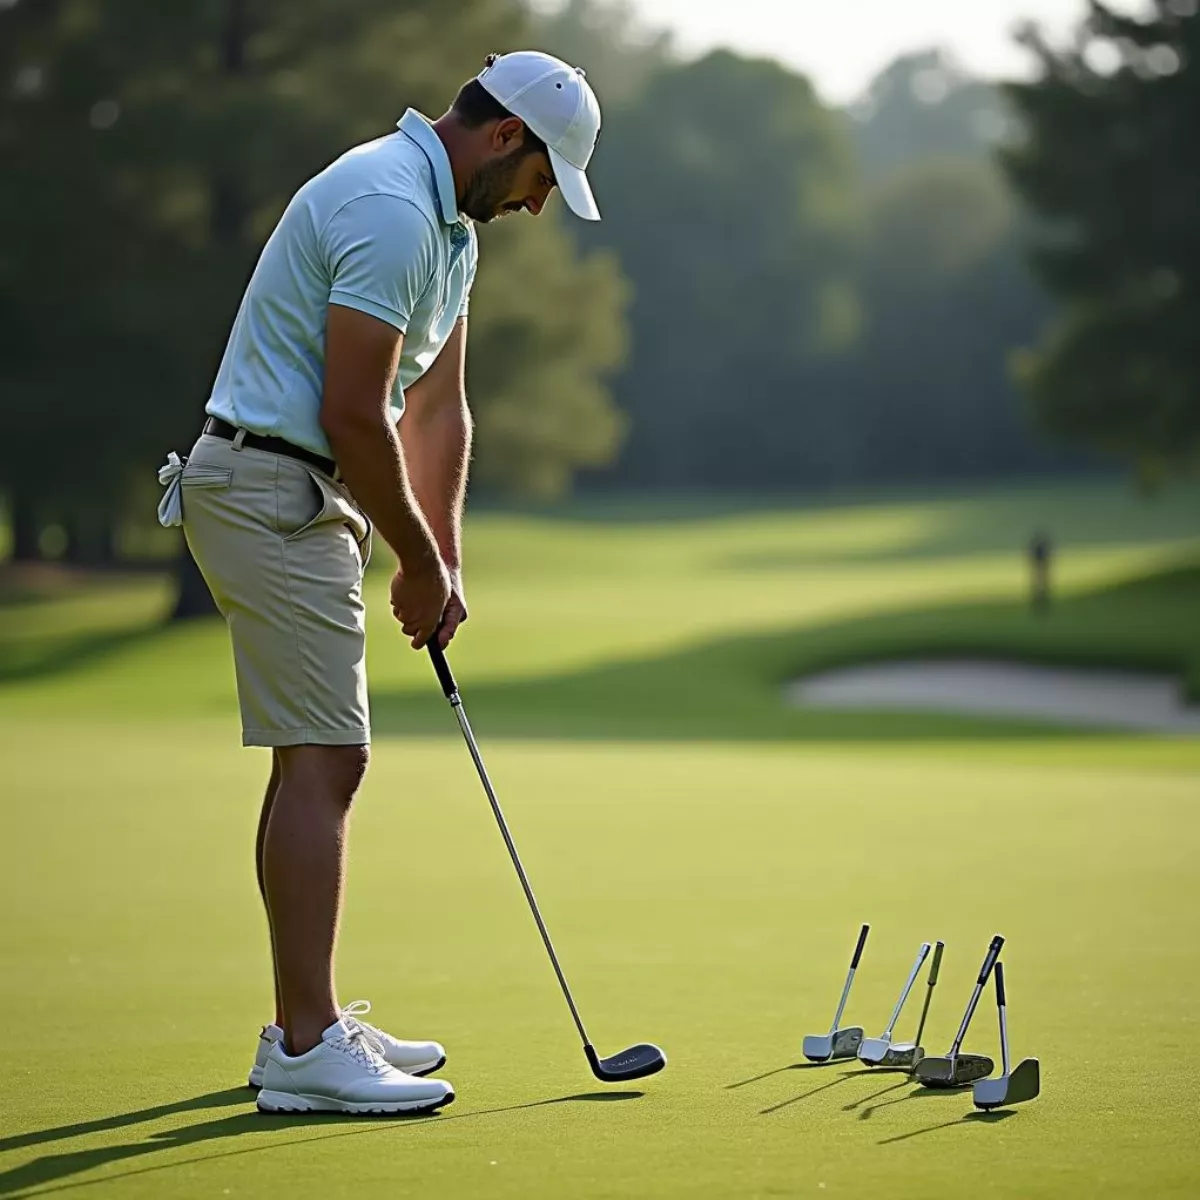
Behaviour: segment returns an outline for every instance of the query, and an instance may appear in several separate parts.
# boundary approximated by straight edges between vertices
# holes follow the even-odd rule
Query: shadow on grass
[[[19,641],[8,645],[0,643],[0,685],[56,677],[116,656],[125,650],[152,640],[164,631],[165,625],[156,622],[141,627],[65,636],[50,636]]]
[[[1023,738],[1048,741],[1086,737],[1109,739],[1113,732],[1019,719],[903,711],[833,711],[791,708],[783,699],[783,686],[799,677],[850,664],[912,658],[986,657],[1037,663],[1181,672],[1194,695],[1200,692],[1200,628],[1193,618],[1200,601],[1200,567],[1181,567],[1066,599],[1041,616],[1019,603],[972,603],[898,611],[780,631],[717,638],[654,657],[636,656],[530,677],[472,680],[469,665],[458,673],[472,721],[484,738],[845,742]],[[63,674],[164,634],[166,626],[150,625],[133,630],[73,635],[56,640],[0,642],[0,683]],[[455,736],[458,732],[430,674],[405,689],[372,692],[373,725],[379,736]]]
[[[938,1124],[880,1140],[877,1145],[885,1145],[903,1141],[935,1132],[939,1130],[955,1128],[967,1128],[975,1126],[996,1124],[1017,1114],[1011,1110],[999,1110],[988,1112],[973,1111],[956,1120]]]
[[[818,1069],[836,1065],[833,1061],[828,1062],[799,1062],[786,1065],[743,1080],[726,1085],[726,1090],[734,1090],[763,1080],[788,1071]]]
[[[778,1111],[837,1086],[841,1083],[873,1073],[869,1067],[864,1069],[843,1072],[836,1078],[826,1083],[783,1101],[760,1110],[760,1115],[767,1115]]]
[[[471,682],[469,670],[458,673],[472,721],[485,737],[543,737],[651,739],[867,741],[889,739],[1108,738],[1112,731],[1048,724],[1033,720],[902,711],[831,711],[789,708],[781,696],[785,684],[801,676],[855,663],[913,658],[989,657],[1034,663],[1163,671],[1182,675],[1195,693],[1200,690],[1200,628],[1193,618],[1200,601],[1200,567],[1172,569],[1066,599],[1045,614],[1034,614],[1023,603],[977,603],[898,611],[797,629],[716,639],[653,658],[631,658],[533,678]],[[372,697],[375,728],[392,735],[426,734],[455,729],[434,688],[380,693]]]
[[[538,1101],[448,1115],[438,1114],[379,1117],[333,1114],[298,1116],[268,1116],[254,1112],[245,1112],[151,1135],[145,1140],[44,1156],[0,1174],[0,1196],[43,1195],[171,1169],[197,1162],[247,1155],[308,1142],[435,1127],[449,1121],[466,1120],[553,1105],[573,1103],[617,1102],[642,1098],[642,1091],[610,1091],[572,1094]],[[253,1101],[247,1089],[239,1088],[77,1125],[59,1127],[6,1140],[0,1150],[132,1125],[175,1113]],[[70,1180],[71,1176],[115,1163],[181,1147],[280,1130],[323,1129],[348,1121],[370,1121],[370,1127],[289,1139],[209,1153],[169,1163],[158,1163],[107,1174],[92,1180]]]
[[[868,1119],[881,1107],[899,1102],[908,1097],[899,1097],[877,1104],[869,1103],[881,1096],[913,1084],[912,1078],[906,1077],[897,1082],[892,1083],[885,1087],[858,1100],[843,1106],[843,1111],[851,1112],[861,1109],[859,1116],[860,1121]]]

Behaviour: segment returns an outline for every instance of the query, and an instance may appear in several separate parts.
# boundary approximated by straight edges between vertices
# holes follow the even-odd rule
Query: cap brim
[[[581,218],[591,221],[599,221],[601,217],[585,172],[567,161],[562,155],[552,148],[548,148],[551,163],[557,185],[570,209]]]

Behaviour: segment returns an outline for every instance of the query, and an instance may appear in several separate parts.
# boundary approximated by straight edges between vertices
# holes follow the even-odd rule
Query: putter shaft
[[[944,951],[944,942],[938,940],[935,945],[927,983],[927,988],[917,1031],[913,1045],[920,1048],[922,1036],[931,1002],[933,990],[937,983],[942,955]]]
[[[1000,961],[995,964],[995,982],[998,1010],[1002,1059],[1002,1072],[1005,1077],[1010,1076],[1010,1055],[1006,1013],[1006,1001],[1003,965]]]
[[[996,963],[1005,940],[1003,936],[997,934],[992,939],[961,1024],[948,1056],[952,1060],[957,1057],[986,982]]]
[[[838,1028],[857,968],[870,928],[869,924],[864,924],[861,929],[841,996],[830,1030],[831,1035],[835,1034]]]
[[[922,943],[915,961],[906,980],[883,1037],[890,1039],[903,1008],[908,998],[920,969],[929,953],[931,948],[930,943]]]

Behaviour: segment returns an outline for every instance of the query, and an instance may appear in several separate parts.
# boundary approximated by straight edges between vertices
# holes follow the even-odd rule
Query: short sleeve
[[[325,226],[322,241],[331,279],[330,303],[362,311],[406,333],[413,311],[436,273],[437,252],[434,228],[421,210],[408,199],[385,194],[373,194],[356,198],[343,205]]]

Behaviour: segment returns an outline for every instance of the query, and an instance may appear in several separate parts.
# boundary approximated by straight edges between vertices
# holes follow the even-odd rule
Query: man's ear
[[[516,117],[508,117],[497,122],[492,134],[492,148],[499,152],[507,153],[520,146],[524,138],[525,126],[522,120]]]

